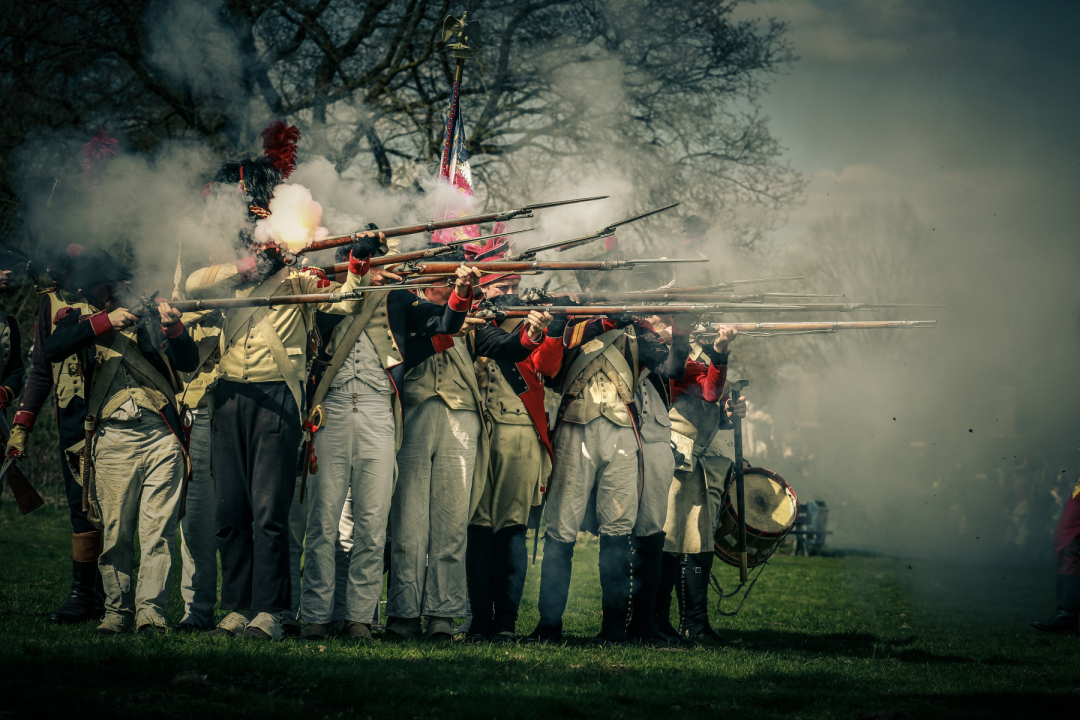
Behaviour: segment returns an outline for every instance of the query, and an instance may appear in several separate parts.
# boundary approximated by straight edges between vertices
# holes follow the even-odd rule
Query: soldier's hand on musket
[[[459,331],[452,334],[452,337],[463,337],[469,333],[474,325],[480,325],[489,321],[483,318],[466,317],[464,323]]]
[[[480,277],[483,277],[480,268],[472,267],[459,266],[455,271],[456,276],[455,283],[455,288],[459,296],[463,298],[471,298],[472,292],[472,287],[477,284]]]
[[[108,313],[108,317],[114,331],[119,331],[130,327],[138,322],[138,317],[131,313],[125,308],[121,307]]]
[[[14,457],[18,458],[22,458],[26,457],[25,449],[29,434],[29,430],[24,426],[20,424],[13,425],[11,434],[8,440],[6,457],[10,458]]]
[[[174,309],[167,301],[161,301],[159,298],[158,309],[162,327],[169,327],[174,325],[181,320],[182,313],[178,310]]]
[[[353,246],[353,252],[355,257],[360,258],[365,258],[373,256],[381,256],[387,252],[385,233],[377,230],[373,224],[369,224],[370,229],[366,232],[356,234],[356,240]]]
[[[369,284],[373,286],[380,286],[402,281],[402,276],[379,268],[373,268],[370,275]]]
[[[733,406],[729,397],[727,401],[727,412],[728,418],[735,414],[736,414],[741,418],[745,418],[747,414],[747,405],[745,396],[740,396],[735,404]]]
[[[539,343],[544,338],[544,331],[554,318],[550,313],[535,310],[530,312],[526,319],[527,326],[526,331],[530,339],[535,343]]]
[[[718,334],[713,344],[713,348],[715,352],[723,354],[728,352],[728,346],[734,340],[738,333],[737,328],[725,325],[719,325],[715,327]]]

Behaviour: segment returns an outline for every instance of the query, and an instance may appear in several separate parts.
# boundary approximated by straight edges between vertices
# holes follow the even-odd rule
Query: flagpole
[[[448,15],[443,24],[442,42],[455,40],[446,47],[456,62],[444,139],[444,145],[440,165],[440,180],[445,177],[448,187],[438,184],[436,195],[435,220],[441,219],[441,213],[446,213],[451,197],[444,194],[454,189],[457,171],[457,155],[454,151],[455,142],[458,138],[455,129],[459,122],[460,106],[459,95],[465,60],[473,56],[473,51],[480,47],[480,32],[478,22],[468,23],[468,12],[465,12],[460,20]],[[465,132],[461,123],[461,134]]]

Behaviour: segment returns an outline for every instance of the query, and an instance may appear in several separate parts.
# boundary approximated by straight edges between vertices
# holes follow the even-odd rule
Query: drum
[[[788,483],[777,474],[762,468],[749,468],[744,473],[744,490],[746,510],[747,564],[749,568],[761,565],[768,560],[795,525],[798,515],[798,503],[796,495]],[[717,519],[714,537],[714,554],[728,565],[739,567],[738,539],[738,518],[735,500],[734,476],[732,473],[729,488]]]

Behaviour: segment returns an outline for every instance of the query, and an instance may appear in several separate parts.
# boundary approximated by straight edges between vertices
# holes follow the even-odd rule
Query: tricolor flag
[[[436,209],[434,217],[436,221],[475,214],[476,205],[471,184],[472,178],[459,104],[459,82],[455,82],[447,115],[446,128],[436,198]],[[470,225],[436,231],[432,238],[434,242],[443,244],[481,235],[479,225]]]

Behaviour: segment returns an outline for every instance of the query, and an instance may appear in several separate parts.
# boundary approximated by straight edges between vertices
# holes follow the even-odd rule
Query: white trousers
[[[103,522],[103,551],[98,561],[106,596],[104,626],[117,630],[146,625],[166,626],[165,614],[169,597],[174,538],[186,465],[182,446],[160,415],[143,410],[140,418],[124,421],[103,421],[99,427],[93,449],[96,477],[95,500]],[[141,552],[137,583],[133,583],[136,532]]]
[[[563,543],[574,543],[581,528],[594,493],[595,499],[596,522],[599,534],[613,536],[629,534],[634,529],[638,510],[638,447],[634,429],[617,425],[601,415],[586,424],[561,423],[556,433],[554,445],[555,459],[545,512],[548,536]]]
[[[394,481],[395,449],[395,424],[390,396],[376,393],[362,387],[358,393],[332,389],[323,401],[327,421],[314,438],[319,472],[308,476],[307,495],[307,518],[304,577],[301,616],[307,623],[329,623],[336,617],[335,586],[345,583],[344,620],[369,624],[373,622],[381,595],[383,583],[384,549]],[[336,559],[342,536],[340,526],[345,520],[343,509],[351,489],[350,548],[346,573],[339,571]]]
[[[436,396],[416,405],[404,405],[404,442],[398,454],[399,477],[391,506],[392,549],[390,582],[386,615],[399,618],[463,616],[466,609],[465,549],[470,499],[479,433],[484,432],[478,412],[468,410],[451,410]]]
[[[193,410],[194,414],[189,442],[189,455],[192,466],[192,478],[188,485],[185,503],[185,515],[180,521],[181,557],[182,562],[181,595],[184,602],[183,622],[206,628],[215,627],[214,607],[217,601],[217,581],[218,575],[215,509],[215,490],[211,472],[210,454],[211,449],[210,419],[207,410]]]
[[[307,503],[300,503],[301,478],[297,477],[289,519],[290,585],[291,606],[287,616],[298,621],[301,615],[300,610],[302,595],[302,587],[305,537],[307,522]],[[339,526],[339,540],[335,552],[336,577],[334,621],[344,620],[345,604],[345,594],[352,537],[352,503],[351,494],[346,497]]]

